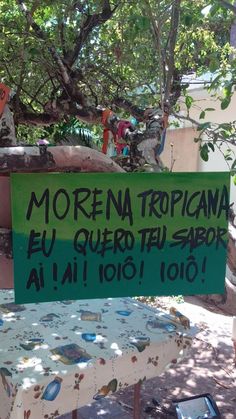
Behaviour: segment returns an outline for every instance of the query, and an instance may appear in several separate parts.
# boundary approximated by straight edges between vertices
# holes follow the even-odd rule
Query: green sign
[[[229,205],[229,173],[190,173],[74,174],[15,174],[11,175],[15,296],[16,303],[44,302],[57,300],[149,295],[186,295],[216,293],[223,293],[226,264],[227,224]]]

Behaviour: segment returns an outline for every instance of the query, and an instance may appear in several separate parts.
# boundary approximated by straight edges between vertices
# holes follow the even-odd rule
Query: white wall
[[[213,152],[211,151],[209,154],[209,160],[206,162],[201,159],[202,158],[199,159],[198,168],[199,171],[207,172],[214,171],[218,172],[225,171],[229,171],[229,167],[228,167],[223,155],[221,154],[227,151],[227,147],[226,145],[222,145],[221,149],[222,153],[217,150]],[[233,177],[231,177],[230,194],[230,200],[232,204],[234,201],[234,209],[236,212],[236,187],[233,181]]]
[[[210,122],[220,124],[218,123],[231,122],[236,120],[236,92],[232,97],[230,104],[226,110],[222,110],[220,104],[220,100],[213,97],[203,88],[193,89],[189,88],[188,94],[193,97],[194,103],[190,111],[190,117],[199,122]],[[206,162],[199,158],[197,170],[206,172],[213,171],[229,171],[229,168],[224,158],[223,154],[228,147],[224,144],[219,152],[216,148],[215,152],[209,152],[209,160]],[[236,212],[236,187],[233,182],[233,178],[231,176],[231,202],[234,202],[234,208]],[[201,111],[207,108],[215,108],[215,111],[211,111],[207,112],[204,120],[199,118]],[[233,159],[236,158],[236,149],[235,145],[230,147],[235,155],[232,155]],[[182,100],[181,107],[182,113],[186,112],[186,108],[184,104],[184,100]],[[184,160],[183,165],[184,167]]]

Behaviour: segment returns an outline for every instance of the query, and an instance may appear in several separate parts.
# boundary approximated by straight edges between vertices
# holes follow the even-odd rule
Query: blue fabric
[[[157,150],[156,154],[159,155],[163,152],[165,144],[166,136],[166,129],[164,129],[162,133],[160,146],[159,147]]]

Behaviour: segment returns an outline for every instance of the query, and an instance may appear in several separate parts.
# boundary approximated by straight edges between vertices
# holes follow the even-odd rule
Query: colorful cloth
[[[169,364],[175,363],[180,356],[181,351],[185,351],[190,346],[192,331],[187,331],[170,316],[142,304],[133,299],[126,298],[68,301],[22,305],[14,305],[14,291],[6,290],[0,291],[0,419],[53,419],[91,402],[102,398],[122,388],[161,374]]]
[[[101,119],[102,124],[104,127],[103,135],[103,139],[102,152],[105,154],[107,154],[109,142],[112,141],[116,142],[116,137],[114,133],[108,128],[109,120],[114,114],[113,113],[110,109],[105,109],[102,114],[102,121]]]
[[[117,154],[123,154],[123,150],[125,149],[127,145],[124,141],[126,137],[126,134],[127,130],[134,130],[134,128],[130,121],[122,120],[118,122],[117,135],[117,140],[116,144]],[[122,140],[122,142],[119,142],[119,140]]]
[[[118,127],[117,134],[118,139],[125,139],[126,131],[128,129],[134,130],[134,128],[130,121],[122,120],[118,123]]]
[[[9,87],[2,83],[0,83],[0,117],[2,116],[5,106],[8,101],[10,92],[10,88]]]
[[[163,129],[161,136],[161,142],[158,148],[157,147],[156,155],[160,156],[163,151],[165,146],[166,134],[166,129],[167,128]]]

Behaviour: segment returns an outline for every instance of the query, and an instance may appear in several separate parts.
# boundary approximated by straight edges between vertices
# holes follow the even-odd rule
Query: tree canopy
[[[1,24],[1,59],[0,78],[16,92],[12,104],[16,124],[32,124],[46,126],[76,115],[87,122],[97,123],[101,116],[97,112],[97,106],[115,106],[142,119],[142,112],[137,107],[144,109],[149,106],[155,106],[167,98],[174,105],[182,87],[181,80],[183,75],[194,71],[200,73],[208,69],[215,70],[228,62],[230,54],[230,28],[234,18],[231,2],[212,0],[210,13],[206,13],[209,2],[205,0],[194,2],[190,0],[141,0],[137,2],[130,0],[62,1],[44,0],[40,1],[4,0],[0,2]]]

